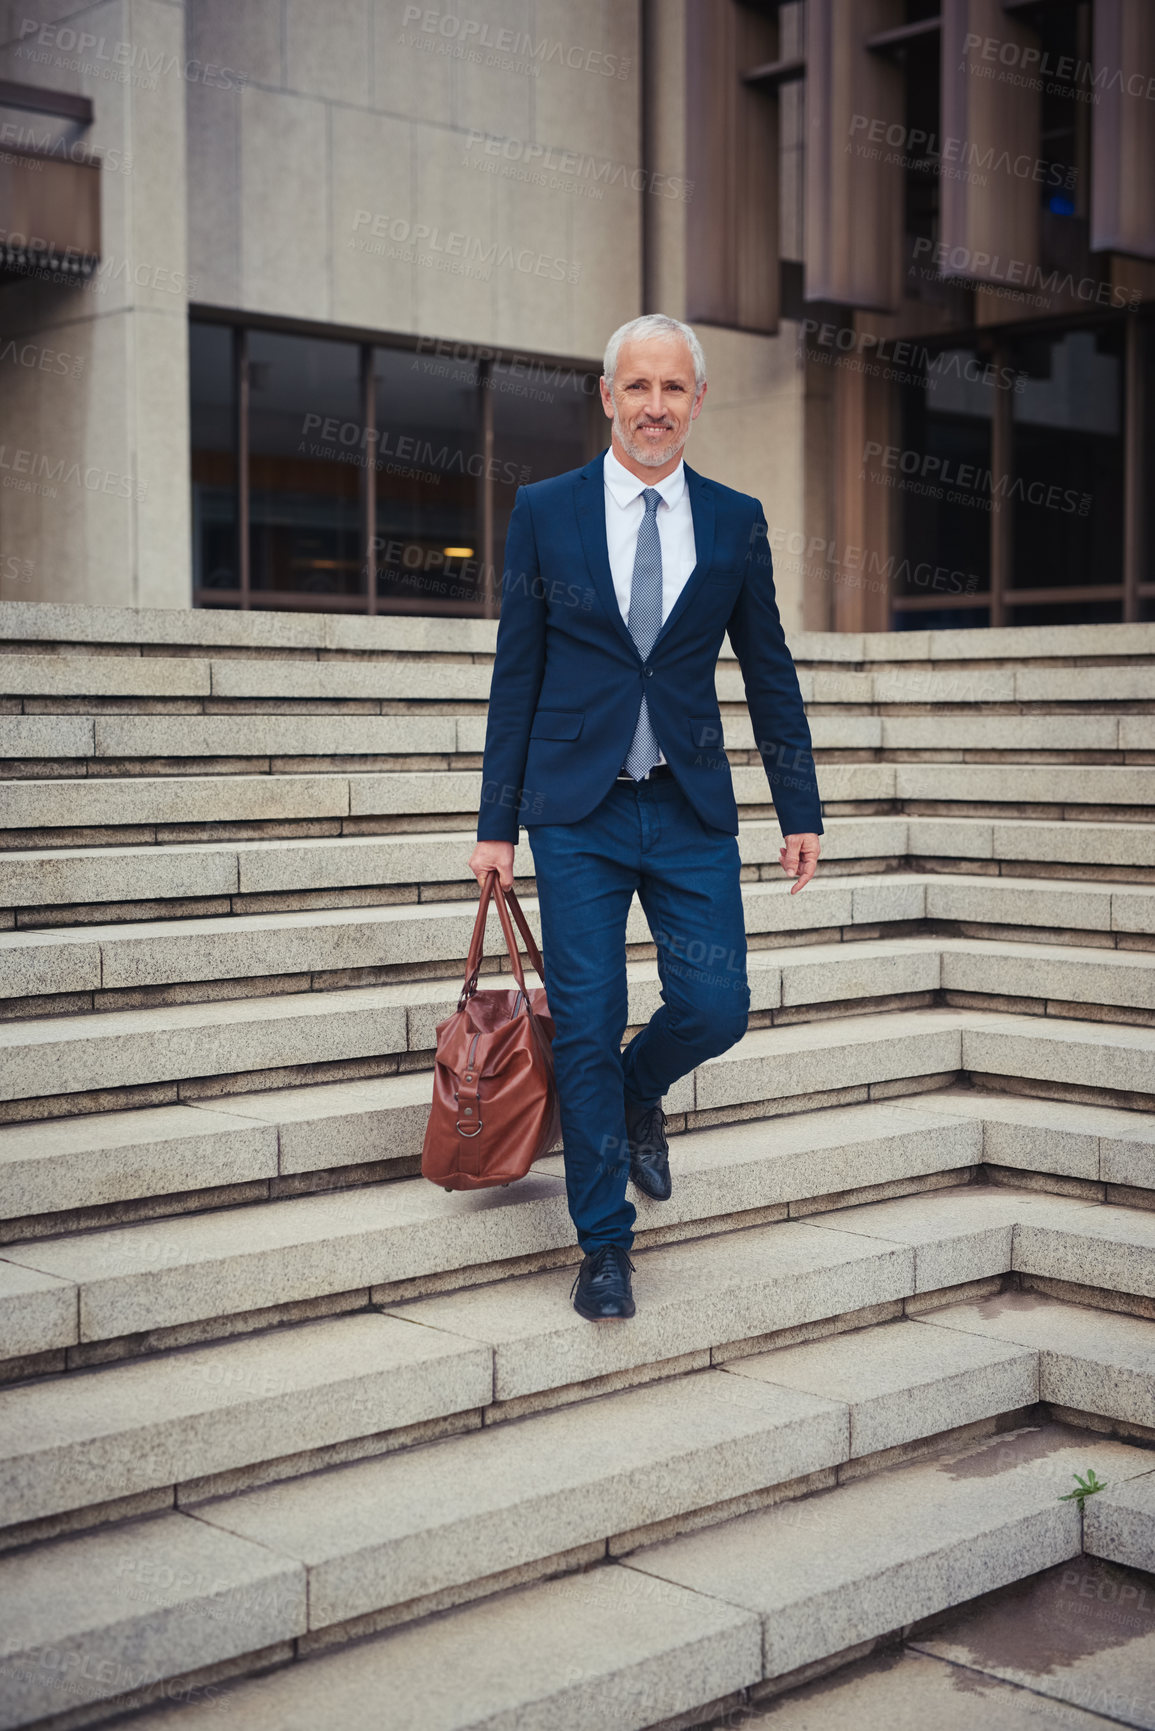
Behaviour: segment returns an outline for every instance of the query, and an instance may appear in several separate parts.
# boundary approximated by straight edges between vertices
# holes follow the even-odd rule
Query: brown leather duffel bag
[[[503,892],[494,867],[484,879],[457,1010],[437,1026],[433,1100],[422,1152],[422,1175],[450,1191],[505,1185],[521,1177],[557,1142],[560,1128],[552,1055],[553,1026],[543,986],[527,990],[520,955],[510,919],[511,909],[535,971],[544,979],[542,958],[512,888]],[[495,898],[517,989],[476,990],[490,898]]]

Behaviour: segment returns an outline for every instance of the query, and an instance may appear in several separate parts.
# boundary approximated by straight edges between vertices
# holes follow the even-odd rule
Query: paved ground
[[[715,1722],[740,1731],[958,1731],[1087,1731],[1108,1725],[1155,1729],[1155,1576],[1082,1556],[944,1617],[930,1633],[912,1638],[903,1649],[867,1659],[761,1706]]]

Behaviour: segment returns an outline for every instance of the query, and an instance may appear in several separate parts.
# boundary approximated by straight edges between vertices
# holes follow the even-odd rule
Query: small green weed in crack
[[[1087,1497],[1107,1488],[1106,1482],[1098,1479],[1093,1468],[1088,1468],[1085,1480],[1077,1473],[1072,1474],[1076,1479],[1077,1488],[1060,1496],[1059,1500],[1076,1500],[1082,1513]]]

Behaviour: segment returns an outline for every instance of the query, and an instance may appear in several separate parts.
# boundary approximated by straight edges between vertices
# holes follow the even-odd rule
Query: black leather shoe
[[[632,1104],[626,1100],[626,1121],[630,1155],[630,1176],[636,1187],[646,1196],[656,1201],[668,1200],[672,1190],[668,1145],[665,1132],[665,1115],[660,1105],[646,1107]]]
[[[605,1244],[585,1256],[571,1292],[575,1310],[588,1320],[627,1318],[636,1314],[630,1279],[633,1266],[625,1247],[615,1244]]]

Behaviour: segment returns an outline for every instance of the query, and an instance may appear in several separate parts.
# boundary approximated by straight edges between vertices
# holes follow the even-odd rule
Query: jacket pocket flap
[[[534,717],[531,730],[531,738],[562,740],[576,739],[580,735],[584,721],[584,712],[572,712],[552,710],[539,710]]]

